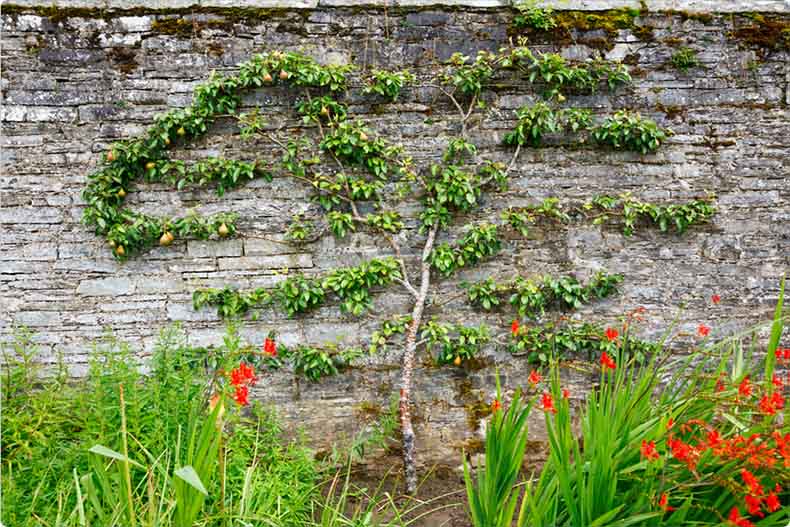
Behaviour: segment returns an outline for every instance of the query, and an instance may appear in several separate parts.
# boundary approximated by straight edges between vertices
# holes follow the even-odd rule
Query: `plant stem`
[[[123,463],[128,503],[129,518],[131,527],[136,527],[136,521],[133,501],[131,481],[130,468],[128,453],[127,430],[125,408],[124,389],[122,384],[119,385],[120,395],[121,425],[122,429],[122,444],[124,459]]]
[[[416,491],[417,483],[415,454],[416,450],[414,429],[412,425],[410,407],[412,377],[417,346],[417,337],[430,285],[430,265],[428,258],[432,250],[439,227],[438,223],[430,228],[423,251],[421,266],[421,280],[419,289],[412,313],[412,320],[407,331],[402,365],[400,399],[399,405],[402,437],[404,472],[407,493],[412,494]]]

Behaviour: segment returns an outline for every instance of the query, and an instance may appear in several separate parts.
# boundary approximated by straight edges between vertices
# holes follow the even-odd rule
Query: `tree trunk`
[[[416,492],[417,485],[415,436],[411,420],[410,404],[411,394],[411,385],[417,345],[417,338],[430,285],[430,265],[428,261],[439,226],[433,226],[430,230],[423,251],[421,266],[421,280],[417,298],[412,313],[412,320],[405,337],[405,349],[403,357],[399,408],[401,425],[404,471],[406,491],[409,495]]]

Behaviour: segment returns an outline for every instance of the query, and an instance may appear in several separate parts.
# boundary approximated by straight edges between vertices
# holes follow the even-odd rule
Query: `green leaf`
[[[176,470],[174,475],[178,477],[197,490],[204,495],[208,496],[208,494],[200,478],[194,468],[190,465],[186,465]]]
[[[144,469],[144,466],[134,461],[120,453],[102,445],[95,445],[89,449],[89,452],[105,457],[117,460],[123,462],[127,462],[139,468]]]

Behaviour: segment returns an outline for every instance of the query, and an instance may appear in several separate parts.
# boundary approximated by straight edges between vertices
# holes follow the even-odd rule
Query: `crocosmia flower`
[[[738,391],[740,396],[748,397],[752,395],[752,388],[749,380],[749,376],[746,376],[739,385]]]
[[[491,409],[494,413],[501,409],[502,405],[498,399],[494,399],[494,400],[491,404]]]
[[[607,368],[612,370],[616,369],[616,364],[613,358],[612,358],[604,351],[601,356],[600,361],[601,366],[605,371]]]
[[[641,456],[649,461],[657,460],[660,456],[655,447],[655,442],[653,441],[648,442],[643,440],[640,448]]]
[[[711,300],[713,304],[718,304],[721,300],[721,299],[720,295],[716,294],[715,294],[711,296]]]
[[[764,500],[765,505],[769,512],[774,512],[778,510],[782,506],[776,494],[772,492]]]
[[[554,402],[552,396],[548,392],[544,392],[542,396],[541,403],[542,409],[546,412],[557,413],[557,410],[554,406]]]
[[[240,385],[242,386],[237,386],[234,395],[234,399],[239,405],[244,406],[249,404],[248,398],[249,392],[247,385]]]
[[[659,501],[659,507],[663,510],[670,512],[674,510],[675,510],[675,508],[671,506],[668,505],[668,496],[666,493],[662,493],[662,494]]]
[[[511,327],[511,332],[513,336],[517,335],[519,331],[519,324],[518,320],[514,319],[512,322]]]
[[[698,327],[697,331],[699,336],[702,337],[706,337],[708,336],[710,332],[710,328],[704,324],[700,324]]]
[[[611,342],[617,339],[617,338],[619,334],[617,330],[609,327],[605,331],[605,335],[607,339]]]
[[[276,344],[274,340],[270,338],[266,338],[264,341],[263,350],[264,354],[271,357],[276,357],[277,353]]]
[[[528,382],[534,386],[541,382],[542,378],[542,377],[536,370],[532,370],[528,378]]]

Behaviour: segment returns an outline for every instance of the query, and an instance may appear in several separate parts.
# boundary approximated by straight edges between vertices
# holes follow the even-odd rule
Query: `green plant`
[[[130,349],[110,339],[93,353],[89,375],[77,384],[64,375],[42,375],[29,332],[20,331],[14,345],[4,348],[3,378],[2,523],[18,526],[62,525],[66,527],[92,525],[128,525],[173,527],[194,524],[219,527],[238,521],[301,527],[310,521],[314,501],[319,499],[319,478],[323,467],[315,461],[312,451],[283,437],[275,414],[256,405],[243,415],[226,408],[219,455],[211,453],[216,444],[219,405],[212,411],[206,407],[206,390],[218,387],[223,375],[217,373],[251,356],[232,327],[221,347],[215,350],[188,348],[183,334],[174,327],[163,331],[144,377]],[[207,496],[193,485],[199,480]],[[130,488],[132,492],[132,509],[128,508]],[[123,404],[119,386],[124,385]],[[225,469],[219,471],[219,458]],[[189,465],[195,470],[180,470]]]
[[[497,235],[497,226],[493,224],[482,224],[471,228],[467,234],[453,247],[446,243],[438,245],[430,254],[428,258],[431,266],[447,276],[466,266],[473,265],[482,260],[495,254],[501,248],[501,243]]]
[[[695,356],[670,359],[667,350],[657,349],[648,362],[638,361],[627,331],[601,359],[600,385],[589,395],[580,413],[581,437],[576,436],[556,366],[552,365],[551,384],[544,406],[551,453],[538,478],[527,486],[518,526],[645,525],[754,525],[750,519],[760,516],[759,525],[782,526],[787,520],[787,510],[780,507],[790,496],[776,480],[785,480],[787,469],[778,459],[787,456],[787,438],[776,415],[781,409],[766,403],[778,389],[772,366],[782,330],[782,286],[771,328],[766,361],[743,351],[744,336],[760,331],[760,326],[705,347]],[[749,376],[758,374],[757,369],[763,369],[763,382],[752,384]]]
[[[303,216],[298,214],[293,217],[286,233],[286,238],[295,243],[301,243],[306,241],[313,231],[314,227],[312,223],[304,220]]]
[[[528,327],[521,327],[516,333],[511,335],[511,341],[508,346],[508,350],[513,354],[518,356],[525,355],[531,363],[549,363],[552,359],[561,360],[568,357],[581,357],[591,361],[603,352],[612,353],[615,344],[606,337],[605,327],[589,323],[555,324],[549,323],[542,326]],[[660,346],[655,343],[631,337],[628,344],[631,355],[640,362],[654,355],[660,350]]]
[[[682,47],[672,54],[670,61],[674,68],[685,73],[690,69],[700,65],[699,59],[698,59],[694,50],[687,47]]]
[[[683,204],[657,205],[642,201],[625,192],[618,197],[605,195],[598,196],[583,206],[584,211],[598,211],[593,220],[593,224],[600,224],[612,218],[621,218],[623,223],[623,233],[627,236],[632,235],[639,220],[648,221],[657,226],[661,232],[668,232],[673,225],[677,233],[683,234],[690,226],[707,222],[715,214],[716,210],[711,197],[693,200]]]
[[[490,339],[488,328],[484,324],[477,327],[458,325],[451,325],[438,323],[432,320],[426,324],[421,334],[421,338],[426,340],[426,348],[434,357],[435,363],[440,365],[447,364],[452,364],[459,366],[465,361],[475,358],[481,349]],[[438,349],[434,355],[435,346]]]
[[[527,444],[528,434],[528,419],[533,403],[523,403],[521,391],[516,391],[506,411],[500,408],[503,398],[497,374],[497,395],[491,419],[486,429],[485,454],[485,466],[479,466],[474,478],[464,455],[463,461],[465,485],[468,501],[469,515],[474,527],[511,527],[519,497],[519,491],[515,484],[519,475]]]
[[[361,355],[360,351],[356,349],[347,349],[339,350],[334,346],[328,346],[324,348],[318,348],[307,346],[298,346],[292,353],[294,369],[295,373],[303,375],[308,379],[315,382],[326,376],[332,376],[338,374],[339,370],[348,366],[353,359]]]
[[[554,17],[554,12],[552,8],[548,7],[538,7],[538,0],[524,0],[513,4],[519,14],[514,17],[513,24],[517,27],[527,27],[545,31],[551,30],[557,26],[557,22]]]
[[[565,223],[570,221],[570,216],[562,210],[558,199],[554,198],[546,198],[538,205],[534,205],[518,208],[511,207],[501,213],[501,219],[512,229],[518,232],[523,236],[527,236],[529,231],[529,227],[533,225],[540,219],[552,219],[561,223]]]
[[[531,106],[525,106],[517,110],[518,123],[514,131],[506,133],[504,141],[507,145],[525,145],[538,146],[542,143],[543,136],[549,133],[557,133],[561,131],[561,126],[555,113],[547,103],[543,102],[538,102]]]
[[[374,93],[388,98],[395,102],[402,88],[407,84],[415,82],[415,76],[407,70],[403,70],[398,72],[393,72],[377,69],[373,69],[368,84],[363,91],[365,94]]]
[[[592,138],[602,144],[607,144],[616,149],[632,150],[644,154],[655,152],[661,144],[671,132],[661,128],[653,121],[643,118],[637,113],[633,113],[626,110],[620,110],[592,130]]]

